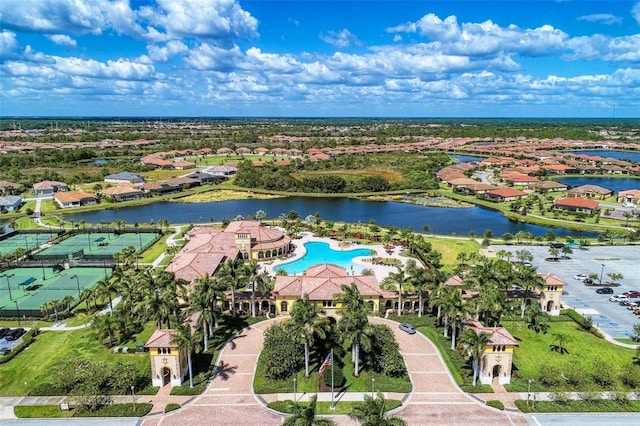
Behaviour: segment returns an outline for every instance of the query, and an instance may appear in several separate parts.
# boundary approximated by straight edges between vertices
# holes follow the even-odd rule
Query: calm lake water
[[[581,154],[593,156],[598,156],[608,158],[612,158],[622,160],[627,160],[635,162],[640,164],[640,152],[635,151],[633,152],[629,152],[610,150],[573,150],[571,151],[562,151],[565,152],[569,152],[577,154]]]
[[[143,206],[65,215],[66,221],[72,219],[77,223],[81,220],[91,223],[110,222],[120,219],[129,223],[155,221],[166,219],[173,223],[198,223],[232,219],[239,214],[245,217],[253,216],[259,209],[265,211],[269,218],[276,218],[281,214],[296,211],[302,219],[317,212],[326,220],[368,223],[373,219],[378,225],[406,228],[410,227],[419,232],[427,225],[430,233],[449,235],[467,235],[472,231],[479,235],[489,229],[496,237],[508,232],[514,234],[520,231],[529,232],[536,236],[543,235],[550,230],[560,236],[579,234],[559,228],[553,228],[512,222],[503,217],[500,213],[480,207],[462,208],[441,208],[421,206],[396,202],[378,202],[339,198],[290,197],[266,200],[255,199],[205,203],[174,203],[164,202]],[[580,235],[595,236],[594,231]]]
[[[616,193],[622,190],[636,189],[640,189],[640,179],[636,178],[609,178],[593,177],[581,176],[579,177],[570,177],[553,179],[557,181],[573,187],[590,184],[591,185],[597,185],[612,190]]]
[[[449,155],[450,158],[456,159],[458,163],[462,163],[479,162],[487,158],[485,157],[476,156],[464,155]]]

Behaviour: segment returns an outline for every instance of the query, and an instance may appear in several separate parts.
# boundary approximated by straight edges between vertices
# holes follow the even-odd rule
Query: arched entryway
[[[547,304],[546,309],[547,312],[551,312],[553,308],[553,301],[549,301]]]
[[[164,386],[170,383],[171,379],[171,371],[169,367],[163,367],[161,371],[162,379],[162,386]]]
[[[500,373],[502,368],[500,364],[498,364],[494,366],[492,372],[492,377],[496,378],[500,376]]]

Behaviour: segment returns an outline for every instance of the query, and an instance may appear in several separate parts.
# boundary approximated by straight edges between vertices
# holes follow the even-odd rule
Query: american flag
[[[319,369],[319,376],[322,376],[323,373],[326,368],[332,364],[332,355],[330,352],[326,357],[324,361],[321,365]]]

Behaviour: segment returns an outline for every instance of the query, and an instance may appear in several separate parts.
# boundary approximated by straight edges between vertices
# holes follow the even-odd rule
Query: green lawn
[[[149,371],[150,367],[148,354],[115,354],[95,340],[90,329],[62,332],[42,332],[31,345],[8,363],[0,365],[0,396],[26,395],[39,384],[51,379],[51,371],[62,360],[72,358],[110,362],[134,362],[141,371]],[[139,341],[146,341],[154,329],[152,324],[135,338]],[[136,346],[134,341],[131,346]]]
[[[434,250],[442,254],[442,262],[443,266],[446,271],[451,271],[458,265],[457,255],[462,252],[467,254],[478,253],[481,246],[477,241],[468,238],[460,239],[442,238],[435,237],[426,239],[432,246]]]
[[[165,235],[158,240],[141,255],[140,259],[140,263],[151,263],[167,249],[166,241],[169,236]]]
[[[541,368],[546,365],[552,365],[558,367],[560,371],[569,370],[574,366],[581,368],[587,373],[591,373],[596,360],[605,362],[614,370],[610,373],[615,376],[631,365],[633,358],[634,350],[618,347],[590,333],[580,330],[578,325],[572,321],[551,322],[549,331],[545,334],[538,334],[527,328],[526,323],[521,321],[501,321],[507,329],[519,342],[514,354],[514,366],[517,371],[516,376],[524,382],[529,379],[536,380],[532,386],[540,390],[537,379]],[[563,354],[550,350],[550,345],[556,344],[557,340],[553,335],[564,334],[570,337],[565,346],[569,353]],[[521,390],[522,386],[518,386],[517,381],[510,386],[517,386]],[[587,376],[586,380],[591,381]]]

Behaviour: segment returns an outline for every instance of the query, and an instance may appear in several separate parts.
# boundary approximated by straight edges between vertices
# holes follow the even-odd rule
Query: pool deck
[[[400,256],[400,251],[403,247],[397,246],[392,251],[387,251],[384,244],[368,245],[356,244],[325,237],[317,237],[310,234],[308,234],[291,241],[297,246],[293,254],[286,258],[270,262],[260,263],[260,266],[266,270],[269,275],[274,276],[276,275],[275,271],[280,265],[294,261],[301,258],[306,254],[306,250],[303,245],[308,242],[323,242],[328,243],[331,249],[338,251],[346,251],[365,248],[376,251],[375,257],[381,257],[398,259],[404,267],[409,258]],[[389,265],[381,265],[373,264],[369,261],[372,256],[355,257],[352,262],[372,270],[379,282],[386,277],[391,272],[396,272],[396,267]]]

